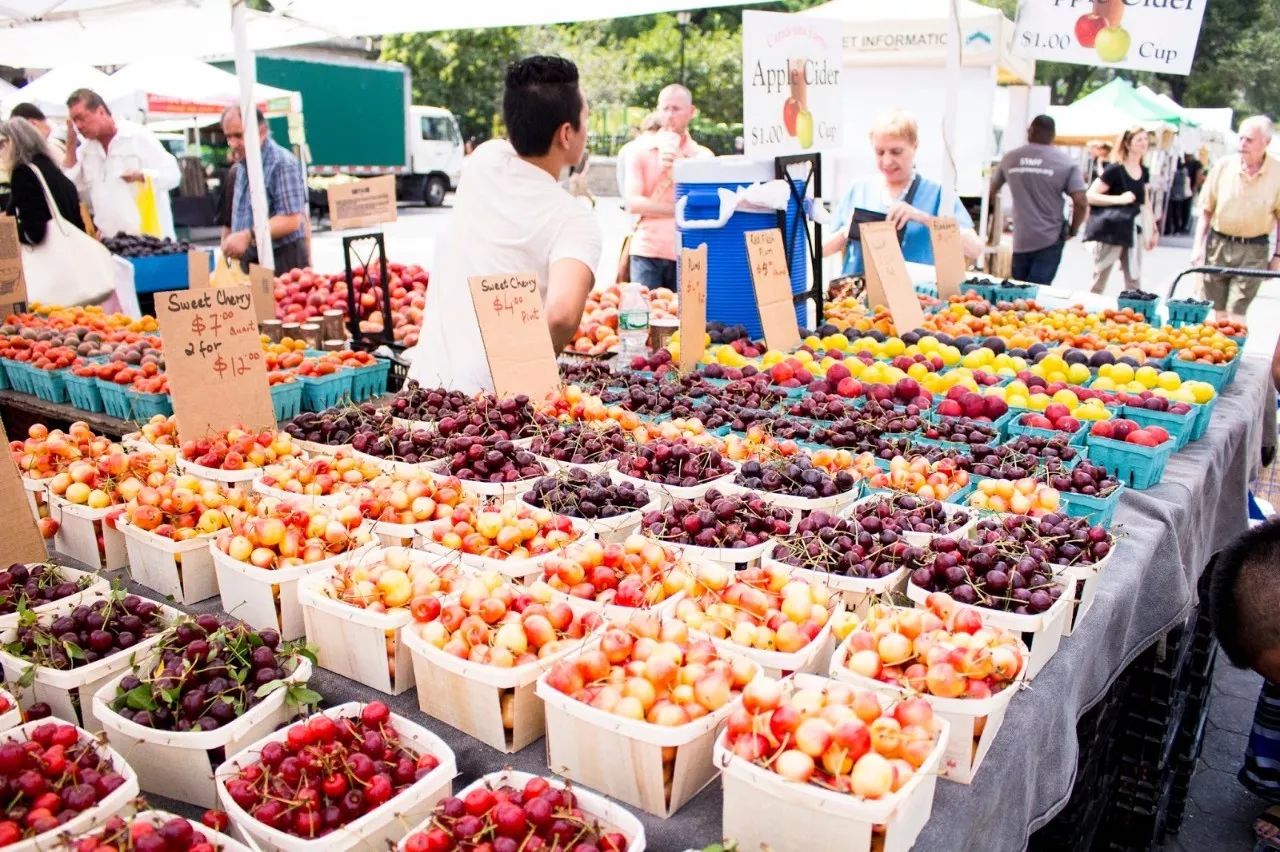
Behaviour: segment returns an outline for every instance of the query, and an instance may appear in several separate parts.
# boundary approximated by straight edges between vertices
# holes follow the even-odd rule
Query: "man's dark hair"
[[[24,102],[15,105],[11,111],[10,118],[21,118],[33,121],[47,121],[45,114],[34,104]]]
[[[1213,626],[1219,642],[1231,663],[1238,668],[1251,668],[1269,650],[1280,647],[1280,518],[1274,518],[1249,530],[1217,555],[1211,570],[1209,604]]]
[[[1028,139],[1033,142],[1047,144],[1051,143],[1056,135],[1056,125],[1054,119],[1050,116],[1041,114],[1031,120],[1028,131]]]
[[[72,92],[67,101],[68,109],[79,103],[89,110],[95,110],[100,108],[111,114],[108,106],[99,94],[92,89],[84,88],[80,88]]]
[[[576,65],[567,59],[551,56],[532,56],[512,63],[507,69],[503,102],[503,116],[509,140],[519,155],[526,156],[540,156],[547,153],[556,132],[567,122],[575,130],[579,129],[583,100],[579,85],[579,74]]]

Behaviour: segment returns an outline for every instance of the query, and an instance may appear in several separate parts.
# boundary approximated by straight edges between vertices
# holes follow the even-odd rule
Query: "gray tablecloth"
[[[915,848],[923,850],[992,852],[1023,849],[1030,833],[1049,820],[1070,798],[1078,751],[1075,730],[1077,719],[1104,695],[1120,671],[1153,641],[1187,615],[1194,602],[1195,580],[1210,554],[1246,527],[1245,501],[1248,484],[1257,472],[1262,441],[1275,442],[1275,405],[1267,360],[1246,359],[1234,384],[1221,397],[1207,436],[1172,457],[1163,483],[1146,491],[1128,491],[1115,517],[1122,538],[1108,567],[1100,578],[1095,603],[1077,631],[1064,642],[1031,687],[1013,701],[999,733],[972,785],[939,782],[932,815]],[[416,720],[443,737],[455,751],[460,774],[455,789],[484,773],[508,766],[531,772],[546,773],[545,743],[541,740],[514,755],[504,755],[420,713],[414,690],[391,700],[393,709]],[[721,798],[718,782],[711,785],[670,819],[663,820],[635,811],[645,825],[650,850],[665,852],[706,845],[719,839]],[[330,704],[374,698],[375,692],[319,669],[310,682]],[[192,816],[196,809],[152,796],[153,801]],[[216,611],[217,598],[192,610]]]

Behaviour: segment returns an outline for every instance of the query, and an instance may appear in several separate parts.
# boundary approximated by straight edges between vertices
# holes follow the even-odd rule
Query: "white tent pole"
[[[254,96],[256,70],[254,57],[248,45],[246,21],[246,8],[243,0],[231,0],[231,5],[235,66],[240,88],[240,102],[245,144],[247,177],[257,246],[258,261],[260,265],[274,270],[274,261],[262,164],[262,156]]]
[[[948,4],[947,21],[946,73],[947,79],[943,118],[944,168],[943,182],[944,194],[944,210],[949,210],[949,200],[955,196],[957,181],[955,155],[956,129],[960,83],[961,57],[961,35],[958,0],[951,0]]]

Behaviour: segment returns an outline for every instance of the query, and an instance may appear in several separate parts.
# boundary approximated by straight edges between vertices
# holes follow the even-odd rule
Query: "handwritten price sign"
[[[686,374],[694,369],[704,353],[706,320],[707,245],[703,243],[695,249],[681,249],[680,262],[679,294],[680,352],[679,371]]]
[[[560,379],[536,276],[530,272],[519,274],[473,277],[468,280],[495,392],[500,396],[525,394],[539,402],[560,385]]]
[[[273,426],[275,422],[251,289],[244,286],[164,293],[156,299],[156,306],[179,433],[199,437],[240,423],[253,429]]]
[[[745,232],[746,247],[766,344],[770,349],[790,351],[801,343],[782,236],[778,228]]]

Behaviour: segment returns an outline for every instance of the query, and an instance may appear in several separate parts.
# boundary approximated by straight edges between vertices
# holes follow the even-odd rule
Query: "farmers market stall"
[[[269,700],[199,734],[166,730],[154,702],[173,700],[124,682],[129,648],[108,634],[91,666],[59,661],[27,637],[6,644],[5,672],[34,671],[35,693],[15,696],[24,709],[39,701],[88,730],[104,727],[113,755],[154,805],[194,818],[215,799],[228,808],[234,835],[288,842],[232,783],[259,736],[299,748],[302,734],[270,733],[283,696],[317,695],[338,716],[365,713],[348,702],[386,701],[397,737],[432,758],[394,791],[395,812],[377,806],[326,841],[333,848],[402,837],[444,795],[505,766],[537,775],[560,770],[621,803],[609,824],[658,850],[700,847],[741,831],[768,834],[780,850],[849,832],[851,848],[871,847],[871,823],[886,824],[886,848],[1017,850],[1071,798],[1083,751],[1129,749],[1124,735],[1077,733],[1091,706],[1123,703],[1120,687],[1153,643],[1189,648],[1197,578],[1210,554],[1245,527],[1245,489],[1276,430],[1269,364],[1240,356],[1245,328],[1205,322],[1199,302],[1133,303],[1092,316],[1081,310],[1031,311],[1032,291],[1015,283],[972,279],[947,303],[921,293],[930,332],[888,336],[889,314],[837,300],[824,325],[790,353],[771,349],[734,328],[710,326],[696,373],[677,376],[680,342],[609,370],[589,357],[562,370],[567,384],[541,404],[412,387],[386,398],[386,369],[365,352],[314,352],[293,338],[249,340],[268,365],[279,430],[224,428],[187,441],[159,405],[170,400],[167,374],[184,356],[154,339],[155,323],[65,309],[13,318],[0,345],[1,405],[70,422],[80,403],[126,401],[95,429],[139,428],[118,452],[82,422],[56,434],[38,425],[9,435],[29,507],[65,563],[128,580],[132,592],[194,614],[234,613],[257,638],[276,631],[280,673],[256,672]],[[930,668],[925,699],[901,699],[903,743],[897,769],[869,750],[887,776],[853,770],[853,795],[783,778],[814,772],[805,728],[774,773],[741,756],[739,702],[768,700],[756,672],[804,672],[797,684],[858,683],[870,656],[872,688],[912,675],[854,641],[872,620],[894,612],[999,641],[1013,669],[949,681]],[[652,711],[688,720],[669,726],[646,715],[635,683],[610,711],[563,687],[586,662],[599,618],[620,619],[645,604],[665,644],[685,655],[697,648],[684,631],[708,630],[687,705],[669,697]],[[998,568],[971,563],[953,580],[941,557],[1029,540],[1058,542],[997,587]],[[334,297],[333,281],[280,280],[281,311],[304,310],[311,290]],[[739,621],[717,636],[712,610],[737,606],[755,613],[754,591],[784,620]],[[585,573],[606,544],[638,555],[625,580]],[[145,648],[155,647],[170,610],[131,602]],[[609,336],[604,298],[580,335],[584,357]],[[480,631],[459,657],[444,608]],[[184,735],[212,737],[198,749],[203,767],[175,756]],[[806,549],[852,529],[858,542],[845,553]],[[868,594],[894,589],[907,609],[870,608]],[[288,656],[302,638],[319,647],[315,665]],[[763,798],[789,817],[760,822]],[[850,814],[839,820],[816,809],[819,798]],[[698,512],[690,506],[712,488],[723,494]],[[730,733],[711,751],[718,721],[728,717]],[[869,716],[898,727],[878,700]],[[898,530],[873,549],[861,540]],[[315,829],[307,816],[288,830]]]

